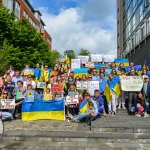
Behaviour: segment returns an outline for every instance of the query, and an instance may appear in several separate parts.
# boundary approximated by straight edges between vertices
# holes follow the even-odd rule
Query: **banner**
[[[30,102],[28,103],[33,102],[34,102],[34,90],[27,90],[26,93],[25,98],[25,102]]]
[[[135,91],[136,92],[141,91],[141,90],[143,86],[143,78],[140,76],[120,76],[121,83],[121,87],[123,91]]]
[[[73,104],[78,104],[79,102],[78,95],[74,95],[76,96],[66,96],[66,102],[68,105]]]
[[[98,89],[99,91],[99,81],[89,81],[88,84],[88,90],[91,96],[94,96],[94,90]]]
[[[1,99],[1,109],[14,109],[15,107],[15,99]]]
[[[65,113],[64,100],[57,100],[47,101],[39,100],[35,100],[35,102],[33,103],[26,103],[24,100],[22,103],[22,121],[26,121],[41,120],[45,120],[49,119],[54,120],[65,120]]]
[[[77,88],[79,90],[83,90],[88,89],[88,81],[77,81],[76,89]]]
[[[26,67],[23,71],[25,76],[30,75],[32,75],[33,77],[34,73],[34,68],[30,68],[26,69]]]
[[[115,58],[115,55],[105,55],[103,56],[104,62],[109,63],[114,62]]]
[[[89,60],[89,56],[83,56],[79,55],[78,58],[79,60],[80,58],[81,63],[84,64],[88,62]]]
[[[94,68],[95,66],[94,67],[94,62],[91,62],[89,61],[85,63],[85,67],[88,68]]]
[[[91,61],[94,62],[102,62],[103,60],[103,56],[99,54],[91,54]]]
[[[38,82],[37,84],[37,88],[44,89],[46,87],[46,83],[44,82]]]
[[[71,67],[72,71],[76,68],[80,68],[80,59],[71,59]]]
[[[123,63],[125,67],[126,66],[129,66],[129,60],[125,58],[117,58],[119,59],[115,59],[114,62],[115,62],[117,67],[121,64],[119,63]]]
[[[53,84],[53,86],[51,88],[51,92],[62,92],[63,90],[63,85],[61,84]]]

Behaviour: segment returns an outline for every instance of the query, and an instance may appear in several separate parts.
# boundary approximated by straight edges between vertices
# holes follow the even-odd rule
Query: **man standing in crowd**
[[[23,82],[23,78],[24,77],[20,76],[20,72],[18,70],[15,72],[15,76],[12,78],[12,82],[14,82],[16,87],[17,87],[17,82],[19,81]]]

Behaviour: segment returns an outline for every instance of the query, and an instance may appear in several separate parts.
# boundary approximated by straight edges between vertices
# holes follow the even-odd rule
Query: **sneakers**
[[[119,103],[118,109],[121,109],[121,105]]]
[[[116,112],[112,112],[112,116],[115,116]]]
[[[149,116],[145,111],[144,116],[144,118],[150,117]]]
[[[125,109],[127,108],[123,105],[122,108]]]

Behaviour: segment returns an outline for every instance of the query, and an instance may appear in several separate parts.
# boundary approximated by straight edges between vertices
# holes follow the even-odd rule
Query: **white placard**
[[[79,90],[83,90],[88,89],[88,81],[77,81],[76,89],[77,88]]]
[[[91,54],[91,61],[94,62],[102,62],[103,60],[103,56],[99,54]]]
[[[79,102],[78,95],[74,95],[76,96],[66,96],[66,102],[68,105],[71,104],[78,104]]]
[[[80,59],[81,63],[84,64],[89,61],[89,56],[80,56],[79,54],[78,59]]]
[[[141,91],[141,90],[143,86],[143,78],[140,76],[120,76],[121,86],[122,90],[125,91],[135,91],[136,92]]]
[[[115,58],[115,55],[104,55],[103,58],[104,62],[108,62],[109,63],[114,62]]]
[[[46,87],[46,83],[44,82],[38,82],[37,84],[37,88],[45,89],[44,88]]]
[[[1,109],[14,109],[15,107],[15,99],[2,99],[1,102]]]
[[[76,68],[80,68],[80,59],[71,59],[71,68],[72,70]]]
[[[99,81],[89,81],[88,84],[88,90],[91,96],[94,96],[94,90],[98,89],[99,91]]]
[[[88,68],[95,68],[94,63],[95,62],[90,62],[90,61],[86,63],[85,62],[85,67]]]

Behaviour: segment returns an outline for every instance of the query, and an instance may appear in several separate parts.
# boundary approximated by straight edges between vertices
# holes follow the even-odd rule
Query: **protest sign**
[[[88,81],[77,81],[76,89],[77,88],[79,90],[89,89],[88,88]]]
[[[24,98],[23,94],[24,88],[19,89],[19,88],[14,89],[16,90],[16,100],[20,100]]]
[[[102,55],[98,54],[91,54],[91,61],[94,62],[102,62],[103,60],[103,59]]]
[[[37,84],[37,88],[45,89],[44,88],[46,87],[46,83],[44,82],[38,82]]]
[[[34,73],[34,68],[25,68],[23,71],[25,76],[30,75],[32,75],[33,77]]]
[[[80,68],[80,59],[72,59],[71,62],[71,67],[72,71],[76,68]]]
[[[95,66],[94,67],[94,62],[89,61],[85,63],[85,67],[88,68],[94,68]]]
[[[120,76],[121,82],[121,87],[123,91],[135,91],[136,92],[141,91],[141,90],[143,86],[143,78],[140,76]]]
[[[92,97],[93,95],[94,97],[94,90],[98,89],[99,91],[99,81],[89,81],[88,84],[88,90]]]
[[[2,99],[1,102],[1,109],[14,109],[15,107],[15,99]]]
[[[89,60],[89,56],[80,56],[79,54],[78,59],[80,59],[81,63],[84,64],[88,62]]]
[[[74,95],[76,96],[66,96],[66,102],[68,105],[71,104],[78,104],[79,103],[78,96],[79,95]]]
[[[63,87],[62,84],[54,84],[51,88],[51,92],[62,92],[63,91]]]
[[[105,62],[109,63],[114,62],[115,58],[115,55],[104,55],[103,58],[104,62]]]
[[[34,102],[34,90],[28,90],[26,91],[25,102]]]

